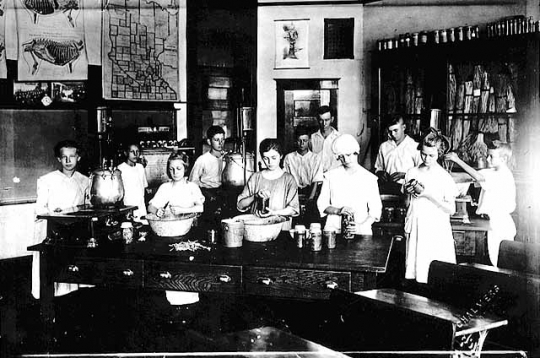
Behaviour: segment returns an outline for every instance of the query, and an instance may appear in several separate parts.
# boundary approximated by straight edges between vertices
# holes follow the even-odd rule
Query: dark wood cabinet
[[[540,226],[536,219],[540,213],[540,207],[531,194],[540,192],[535,179],[538,163],[534,156],[540,149],[537,138],[540,133],[539,69],[540,65],[539,46],[540,33],[529,33],[520,35],[478,39],[466,41],[440,44],[428,44],[412,47],[378,51],[374,53],[374,61],[373,106],[377,109],[378,117],[372,151],[376,155],[379,144],[386,139],[385,122],[389,116],[402,115],[408,127],[409,134],[417,140],[431,126],[436,127],[450,139],[453,150],[474,167],[481,167],[485,144],[496,139],[510,143],[513,149],[513,158],[511,166],[516,181],[517,197],[517,207],[514,216],[518,232],[515,240],[540,242]]]

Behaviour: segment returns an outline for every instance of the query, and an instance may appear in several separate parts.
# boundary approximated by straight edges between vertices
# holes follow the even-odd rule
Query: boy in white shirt
[[[380,145],[375,164],[375,172],[379,179],[379,184],[382,192],[397,193],[401,193],[401,187],[404,182],[405,173],[410,169],[417,166],[421,163],[420,154],[418,147],[418,143],[405,133],[406,127],[402,116],[394,116],[388,124],[388,140],[384,142]]]
[[[220,225],[215,220],[220,217],[222,209],[221,205],[225,197],[221,187],[222,183],[223,159],[223,150],[225,133],[222,127],[218,126],[211,126],[207,131],[207,144],[210,146],[210,150],[197,158],[189,176],[189,181],[198,185],[205,198],[205,205],[204,212],[200,220],[209,224],[213,227]]]
[[[36,215],[40,215],[57,212],[86,203],[90,186],[90,181],[88,177],[80,173],[76,170],[80,159],[80,149],[79,144],[71,140],[65,140],[56,144],[54,148],[54,154],[61,166],[61,170],[56,170],[38,178],[37,183],[37,196],[35,208]],[[39,300],[40,294],[39,253],[33,253],[32,280],[32,293],[35,298]],[[42,219],[36,219],[34,230],[34,240],[33,244],[37,244],[43,241],[47,235],[47,221]],[[55,283],[55,296],[60,296],[76,290],[78,286],[77,284]]]
[[[299,126],[296,130],[295,137],[296,138],[297,150],[286,155],[283,164],[285,171],[293,175],[298,186],[298,191],[302,198],[305,198],[305,202],[301,203],[306,205],[306,218],[310,219],[313,215],[313,219],[318,221],[321,217],[313,210],[317,210],[315,201],[323,179],[321,156],[315,154],[309,149],[310,137],[310,133],[307,128]]]
[[[488,215],[490,220],[490,229],[488,232],[488,251],[491,262],[494,266],[497,266],[498,256],[500,244],[502,240],[514,240],[516,233],[516,229],[515,224],[511,216],[516,207],[516,191],[514,177],[508,166],[512,153],[510,145],[499,141],[494,141],[492,145],[488,147],[487,157],[488,169],[485,169],[477,171],[471,167],[458,157],[456,153],[450,153],[444,158],[454,162],[463,168],[478,184],[481,188],[477,213]]]

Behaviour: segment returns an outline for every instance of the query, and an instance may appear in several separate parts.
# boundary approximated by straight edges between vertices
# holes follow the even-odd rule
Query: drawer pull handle
[[[160,277],[164,279],[168,279],[172,278],[172,276],[170,272],[163,272],[159,274]]]
[[[79,268],[75,265],[69,265],[67,269],[69,270],[67,271],[74,272],[79,272]]]
[[[258,281],[261,284],[266,285],[270,285],[272,283],[272,279],[268,278],[259,278]]]
[[[132,270],[128,269],[127,269],[123,271],[123,275],[127,277],[130,277],[134,275],[134,272]]]
[[[232,278],[229,276],[225,274],[223,274],[219,276],[219,281],[222,282],[227,283],[232,281]]]
[[[325,282],[326,287],[329,289],[336,289],[338,286],[338,284],[334,281],[329,280]]]

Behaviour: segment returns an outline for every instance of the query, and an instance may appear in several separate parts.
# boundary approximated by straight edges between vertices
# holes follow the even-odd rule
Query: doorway
[[[276,80],[277,86],[277,136],[281,139],[285,154],[295,150],[295,140],[294,135],[295,131],[298,126],[305,126],[313,133],[318,130],[317,111],[320,106],[324,105],[328,105],[331,109],[335,119],[334,124],[337,130],[338,122],[337,104],[338,96],[338,83],[339,79],[288,79],[284,80]]]

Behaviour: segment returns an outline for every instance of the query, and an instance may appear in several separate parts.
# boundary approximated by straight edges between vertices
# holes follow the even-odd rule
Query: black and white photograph
[[[540,0],[158,0],[137,2],[124,0],[0,0],[0,358],[152,358],[185,357],[330,358],[540,358]]]

